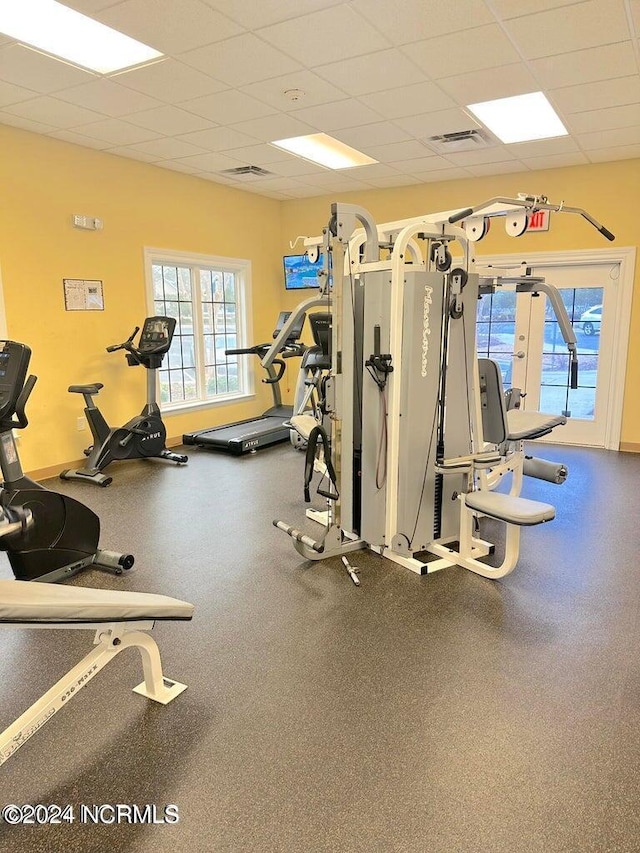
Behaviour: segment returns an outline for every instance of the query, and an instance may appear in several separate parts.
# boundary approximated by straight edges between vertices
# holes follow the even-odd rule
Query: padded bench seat
[[[509,441],[531,440],[547,434],[552,431],[555,427],[566,424],[567,420],[566,416],[549,414],[538,412],[529,412],[518,409],[507,410],[507,423],[508,433],[507,437]]]
[[[510,524],[521,526],[531,526],[552,520],[555,516],[555,509],[552,505],[532,500],[491,491],[476,491],[468,493],[464,497],[465,503],[468,508],[484,515],[504,521]]]
[[[98,623],[129,622],[143,620],[191,620],[195,608],[192,604],[162,595],[57,585],[14,580],[0,580],[0,623],[48,624]]]

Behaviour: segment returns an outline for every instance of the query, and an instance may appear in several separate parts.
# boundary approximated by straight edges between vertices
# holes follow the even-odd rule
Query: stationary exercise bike
[[[2,529],[0,540],[0,550],[6,551],[13,573],[18,580],[52,582],[66,579],[91,566],[121,575],[134,564],[134,556],[99,549],[100,521],[94,512],[75,499],[49,490],[24,475],[12,430],[24,428],[29,424],[24,409],[37,380],[33,374],[26,379],[31,353],[26,345],[11,341],[0,341],[0,464],[4,487],[0,496]]]
[[[166,431],[156,397],[156,381],[157,371],[171,345],[176,323],[174,317],[154,316],[145,319],[137,348],[132,342],[140,328],[135,328],[131,336],[123,343],[107,347],[108,353],[124,349],[129,366],[141,365],[147,369],[147,403],[140,414],[120,428],[110,428],[92,398],[104,387],[102,383],[69,386],[69,392],[82,394],[85,402],[84,412],[93,437],[93,445],[84,452],[88,458],[83,468],[65,470],[60,475],[60,479],[89,481],[106,488],[113,479],[101,473],[113,460],[148,458],[161,458],[181,464],[187,463],[188,456],[170,451],[165,447]]]

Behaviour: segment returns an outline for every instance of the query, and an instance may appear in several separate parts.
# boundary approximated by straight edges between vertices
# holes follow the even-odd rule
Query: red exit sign
[[[550,210],[540,210],[529,215],[529,219],[527,228],[527,232],[531,232],[548,231],[550,226]]]

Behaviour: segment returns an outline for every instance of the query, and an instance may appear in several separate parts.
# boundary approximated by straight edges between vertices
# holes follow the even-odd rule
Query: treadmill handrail
[[[316,307],[325,307],[330,310],[331,304],[331,300],[324,296],[314,296],[302,302],[292,311],[290,316],[283,326],[280,332],[269,348],[261,363],[262,367],[266,369],[272,364],[280,352],[285,349],[287,339],[291,333],[291,328],[294,327],[302,313],[306,313],[308,309]]]

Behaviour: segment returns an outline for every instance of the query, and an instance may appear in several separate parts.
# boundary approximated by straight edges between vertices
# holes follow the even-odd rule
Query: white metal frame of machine
[[[485,236],[490,218],[504,216],[507,233],[517,237],[525,231],[529,216],[540,208],[582,215],[609,240],[614,236],[582,209],[550,204],[544,196],[521,196],[516,199],[495,198],[474,207],[377,225],[367,211],[354,205],[332,204],[330,220],[321,237],[307,238],[304,243],[313,254],[323,245],[327,278],[315,306],[332,302],[332,371],[327,383],[326,432],[331,431],[330,451],[335,480],[327,493],[327,524],[319,540],[281,520],[273,524],[290,535],[299,554],[314,561],[366,547],[422,575],[455,564],[488,577],[502,577],[514,569],[518,556],[520,527],[549,521],[556,515],[553,506],[492,491],[487,473],[503,464],[507,444],[487,450],[483,435],[483,414],[475,345],[476,307],[480,285],[469,244]],[[481,560],[493,547],[475,534],[478,516],[494,517],[506,523],[506,553],[500,566],[494,568]],[[462,264],[452,269],[450,245],[456,241],[462,249]],[[501,399],[496,414],[504,419],[505,437],[509,431]],[[521,283],[552,292],[542,281]],[[568,346],[574,362],[576,349]],[[310,300],[298,310],[311,308]]]

